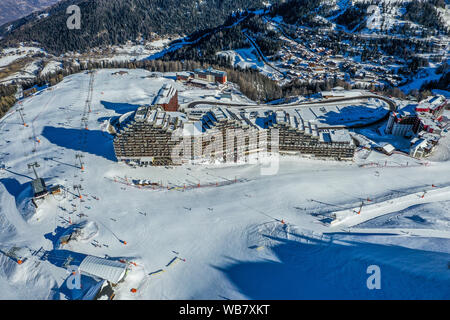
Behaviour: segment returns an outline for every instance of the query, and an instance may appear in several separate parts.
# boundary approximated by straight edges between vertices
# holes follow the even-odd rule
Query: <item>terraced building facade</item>
[[[215,107],[208,110],[191,112],[187,117],[181,117],[179,113],[166,112],[155,106],[144,106],[120,118],[114,125],[114,150],[118,160],[139,165],[178,165],[189,162],[234,162],[247,161],[251,155],[257,156],[262,153],[284,153],[302,155],[309,155],[320,158],[330,158],[340,160],[349,160],[353,158],[355,147],[352,139],[346,130],[319,129],[314,125],[284,111],[274,112],[270,110],[254,115],[244,112],[239,112],[229,108]]]

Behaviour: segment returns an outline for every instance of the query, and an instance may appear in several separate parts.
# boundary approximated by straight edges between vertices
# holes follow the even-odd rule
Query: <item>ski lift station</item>
[[[32,186],[34,194],[34,196],[36,199],[41,198],[48,194],[48,193],[44,180],[41,178],[37,178],[32,181]]]
[[[125,277],[127,273],[127,264],[116,261],[109,260],[93,256],[88,256],[84,258],[79,267],[81,273],[86,273],[95,277],[106,280],[115,285],[122,281]]]

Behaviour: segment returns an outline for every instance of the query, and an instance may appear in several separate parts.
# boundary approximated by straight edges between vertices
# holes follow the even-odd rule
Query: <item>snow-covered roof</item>
[[[213,69],[214,68],[210,67],[207,69],[196,69],[193,71],[197,73],[210,74],[216,76],[224,76],[228,74],[225,71]]]
[[[431,142],[432,141],[436,142],[440,140],[440,135],[431,133],[430,132],[422,131],[419,133],[419,137]]]
[[[79,267],[82,273],[87,273],[93,276],[110,281],[110,282],[115,284],[119,282],[125,276],[127,265],[123,263],[93,256],[88,256],[84,258]]]
[[[179,72],[178,71],[177,76],[181,76],[188,77],[192,76],[192,73],[190,72],[182,71],[184,72]]]
[[[124,121],[130,120],[131,117],[134,113],[134,111],[129,111],[131,112],[128,112],[119,117],[118,123],[121,125],[122,125],[126,122]]]
[[[416,104],[409,104],[399,109],[393,113],[394,116],[402,118],[401,117],[413,116],[417,114],[416,111]]]
[[[341,97],[345,95],[342,91],[322,91],[321,94],[323,96],[332,96]]]
[[[202,135],[202,122],[200,121],[195,121],[191,122],[185,122],[183,125],[183,130],[182,132],[183,136],[197,136]]]
[[[143,121],[145,119],[148,112],[148,107],[142,106],[136,110],[134,118],[137,121]]]
[[[382,148],[382,149],[388,153],[393,153],[391,152],[395,151],[395,147],[391,144],[387,143],[383,145]]]
[[[183,120],[184,113],[174,112],[166,112],[159,108],[155,108],[146,106],[141,106],[135,111],[130,112],[124,115],[119,118],[119,123],[120,127],[118,131],[127,130],[127,124],[133,125],[133,120],[137,122],[143,122],[147,123],[152,126],[154,126],[172,131],[180,127]]]
[[[339,142],[348,143],[352,144],[353,142],[352,138],[348,130],[344,129],[334,130],[324,129],[326,130],[320,130],[319,135],[320,141],[329,143],[333,142],[334,143]]]
[[[443,105],[446,101],[445,97],[442,95],[437,95],[435,96],[431,96],[424,100],[419,103],[419,107],[424,108],[428,108],[431,110],[433,110]]]
[[[162,86],[154,100],[153,105],[160,104],[168,104],[173,96],[176,94],[176,89],[170,84],[167,83]]]
[[[419,139],[411,146],[411,150],[419,149],[424,148],[426,148],[428,145],[429,144],[427,140],[425,139]]]

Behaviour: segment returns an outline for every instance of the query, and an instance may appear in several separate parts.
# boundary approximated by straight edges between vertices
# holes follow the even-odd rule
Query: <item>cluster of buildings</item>
[[[347,130],[318,128],[315,123],[303,118],[300,112],[295,113],[283,110],[260,109],[257,111],[207,105],[200,108],[192,109],[185,113],[179,112],[178,93],[173,84],[164,84],[150,105],[145,105],[110,122],[109,130],[114,136],[114,151],[118,160],[126,163],[143,166],[151,165],[155,166],[178,165],[191,162],[235,162],[248,161],[249,157],[260,152],[308,155],[318,158],[345,160],[353,159],[355,148],[354,140]],[[442,115],[447,102],[445,97],[439,95],[430,97],[416,105],[411,104],[398,110],[391,112],[384,133],[409,138],[411,142],[410,154],[414,157],[423,157],[429,154],[437,143],[444,126]],[[194,82],[223,84],[227,82],[226,72],[209,68],[207,69],[196,69],[192,72],[182,72],[177,74],[177,80],[190,83]],[[327,98],[346,97],[344,88],[338,86],[331,91],[322,91],[322,97]],[[396,149],[391,145],[382,148],[382,152],[390,154]]]
[[[440,95],[431,96],[415,105],[410,104],[399,110],[392,112],[389,117],[387,125],[385,129],[386,134],[405,137],[411,139],[410,155],[417,158],[424,157],[431,153],[434,147],[438,142],[441,136],[441,133],[446,124],[442,122],[443,114],[447,101],[444,96]]]
[[[318,158],[328,158],[342,160],[352,159],[355,151],[355,145],[347,130],[319,129],[315,125],[285,111],[275,111],[271,110],[247,112],[223,107],[213,107],[201,110],[193,110],[185,117],[164,110],[158,106],[140,106],[135,112],[130,112],[114,124],[114,148],[117,159],[126,163],[140,165],[177,165],[190,162],[236,162],[247,161],[250,156],[260,152],[311,155]]]
[[[280,63],[276,66],[285,70],[286,70],[286,76],[291,79],[310,80],[321,81],[327,79],[331,74],[342,80],[345,80],[345,73],[340,70],[338,61],[326,58],[327,57],[331,57],[331,50],[321,50],[307,49],[303,46],[291,40],[284,38],[285,42],[277,56],[275,58],[280,60]]]
[[[330,50],[311,52],[305,50],[297,45],[286,45],[282,47],[281,51],[278,56],[282,62],[276,66],[285,70],[287,77],[291,80],[298,79],[304,81],[322,81],[333,78],[347,81],[355,84],[359,84],[361,87],[382,86],[386,83],[395,86],[400,84],[403,78],[395,74],[387,68],[368,64],[360,64],[347,58],[345,59],[340,55],[332,55]]]
[[[406,81],[405,74],[398,72],[400,66],[401,71],[407,69],[407,61],[402,58],[380,52],[369,39],[361,39],[357,42],[353,39],[341,35],[337,36],[334,31],[326,28],[322,31],[315,28],[311,29],[303,28],[292,28],[284,24],[282,28],[289,32],[289,38],[281,36],[283,43],[278,53],[270,59],[276,62],[276,67],[284,71],[286,76],[283,80],[274,75],[270,75],[273,80],[282,80],[287,82],[298,79],[300,81],[307,83],[321,82],[328,79],[340,79],[363,88],[391,86],[397,87]],[[429,42],[431,48],[430,52],[438,52],[444,49],[440,43],[439,38]],[[363,61],[357,58],[362,56],[364,52],[366,53]],[[366,54],[369,49],[376,54]],[[345,51],[345,55],[338,54]],[[335,35],[330,38],[330,34]]]
[[[304,50],[296,51],[285,47],[286,54],[280,54],[282,63],[279,64],[278,67],[285,69],[288,78],[293,79],[299,79],[305,81],[323,81],[327,79],[334,78],[351,82],[368,87],[371,85],[378,86],[383,85],[383,82],[394,84],[398,84],[401,78],[395,75],[390,73],[388,69],[379,67],[375,68],[365,65],[360,65],[354,61],[345,60],[339,55],[330,55],[329,51],[317,52],[318,56],[308,58],[308,56],[303,54]]]
[[[176,77],[178,81],[183,81],[187,82],[192,85],[200,87],[208,87],[212,83],[223,84],[227,84],[227,74],[225,71],[213,69],[214,68],[210,67],[206,69],[196,69],[192,72],[184,71],[186,72],[181,72],[177,73]]]

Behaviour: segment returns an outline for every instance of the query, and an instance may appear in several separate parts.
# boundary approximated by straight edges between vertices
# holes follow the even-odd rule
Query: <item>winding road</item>
[[[384,101],[389,104],[390,111],[396,111],[397,107],[394,101],[385,97],[377,95],[363,95],[359,96],[349,97],[333,99],[328,99],[321,101],[317,101],[307,102],[296,104],[282,104],[274,105],[262,104],[258,105],[252,104],[236,104],[220,102],[201,100],[203,101],[194,101],[187,104],[186,108],[192,108],[196,106],[201,104],[220,105],[232,107],[258,108],[282,108],[299,107],[312,105],[316,104],[320,105],[333,103],[338,102],[355,100],[368,99],[372,98],[379,99]]]
[[[272,65],[266,58],[254,40],[244,32],[243,33],[244,35],[249,41],[256,51],[262,62],[266,65],[267,65],[274,70],[280,74],[283,78],[284,79],[286,78],[286,74],[281,71]]]
[[[194,101],[187,104],[186,109],[193,108],[198,105],[204,104],[206,105],[225,106],[235,108],[255,109],[262,108],[279,109],[308,107],[312,105],[323,105],[347,101],[367,99],[378,99],[386,102],[389,106],[390,111],[397,111],[397,106],[394,101],[388,98],[382,96],[376,95],[360,95],[362,96],[349,97],[333,99],[328,99],[321,101],[317,101],[307,102],[296,104],[284,104],[274,105],[262,104],[258,105],[252,104],[233,104],[221,102],[209,101]],[[384,120],[390,115],[388,111],[383,118],[377,119],[369,123],[361,124],[349,125],[329,126],[323,128],[325,129],[359,128],[370,126]]]

